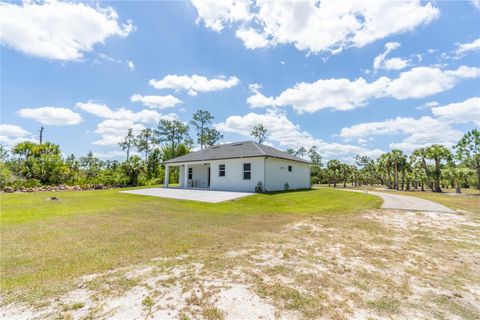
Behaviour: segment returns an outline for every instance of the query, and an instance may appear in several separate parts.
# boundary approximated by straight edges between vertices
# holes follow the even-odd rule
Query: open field
[[[113,190],[56,194],[62,201],[54,202],[45,201],[49,194],[2,195],[2,305],[0,314],[45,318],[94,318],[227,319],[371,318],[443,318],[480,319],[480,216],[466,210],[456,214],[425,213],[377,209],[381,203],[377,197],[322,188],[318,190],[259,195],[219,204],[211,204],[120,194]],[[10,304],[12,300],[36,304],[34,310],[20,304]]]
[[[410,196],[414,196],[440,203],[452,209],[469,211],[475,213],[480,213],[480,191],[475,189],[462,189],[462,195],[455,194],[455,190],[446,188],[442,189],[445,193],[436,193],[429,191],[409,190],[411,191],[399,191],[388,189],[382,186],[368,186],[354,187],[347,183],[347,189],[364,190],[365,189]],[[316,188],[328,188],[329,185],[317,185]],[[343,184],[337,184],[337,189],[343,189]],[[333,187],[329,187],[329,188],[333,189]]]
[[[377,198],[358,195],[343,195],[336,198],[337,191],[310,191],[257,195],[236,201],[214,204],[148,197],[120,193],[116,190],[99,191],[19,194],[2,194],[1,226],[2,268],[2,291],[12,297],[34,301],[41,297],[54,295],[66,289],[70,280],[85,274],[105,271],[147,261],[153,258],[175,256],[199,249],[225,250],[267,232],[273,232],[286,223],[312,215],[349,213],[378,206],[380,202]],[[57,196],[61,201],[46,201],[49,196]]]

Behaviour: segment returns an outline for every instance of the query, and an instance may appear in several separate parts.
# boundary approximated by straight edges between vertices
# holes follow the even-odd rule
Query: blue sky
[[[225,141],[247,140],[253,126],[262,123],[268,130],[268,143],[281,149],[317,146],[324,158],[337,157],[349,162],[357,154],[375,156],[396,146],[407,152],[430,143],[454,144],[467,130],[480,126],[480,5],[479,1],[387,2],[278,2],[202,1],[189,2],[68,2],[0,3],[1,42],[1,143],[8,146],[25,139],[37,139],[39,127],[45,126],[45,138],[60,145],[64,153],[81,155],[91,150],[103,158],[124,159],[123,154],[116,143],[129,127],[139,130],[145,127],[154,127],[159,118],[178,119],[187,122],[198,108],[209,110],[215,117],[215,127],[223,133]]]

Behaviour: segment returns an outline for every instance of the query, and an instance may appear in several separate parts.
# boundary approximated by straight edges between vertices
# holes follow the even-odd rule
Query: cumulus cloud
[[[341,156],[361,154],[371,156],[378,156],[382,151],[377,149],[373,150],[353,145],[336,143],[328,143],[314,137],[309,133],[302,130],[298,124],[294,124],[287,116],[286,113],[278,110],[268,109],[265,114],[253,113],[249,113],[243,116],[230,116],[225,121],[215,125],[216,129],[222,132],[230,132],[249,137],[254,126],[261,124],[267,129],[267,143],[272,145],[274,144],[284,148],[292,147],[297,149],[302,146],[307,148],[316,145],[324,158],[331,158]]]
[[[417,67],[401,73],[398,78],[393,79],[382,77],[372,82],[368,82],[361,77],[352,81],[344,78],[336,79],[322,79],[312,83],[301,82],[290,88],[283,91],[276,97],[267,97],[262,94],[258,85],[250,88],[253,95],[247,98],[247,103],[252,107],[280,107],[291,106],[299,113],[307,112],[312,113],[322,109],[347,110],[365,106],[370,99],[386,97],[392,97],[400,100],[414,98],[423,98],[451,89],[460,79],[480,77],[480,68],[462,66],[454,70],[445,70],[435,67]]]
[[[135,94],[130,97],[131,102],[139,102],[144,103],[142,104],[151,108],[155,108],[162,109],[174,107],[178,104],[184,103],[182,101],[175,97],[171,95],[163,96],[153,95],[149,95],[143,96],[139,94]]]
[[[149,84],[157,89],[165,89],[186,90],[189,95],[197,95],[198,92],[212,92],[227,89],[236,86],[240,82],[238,78],[233,76],[227,79],[223,77],[219,77],[211,79],[195,74],[191,76],[185,75],[168,75],[160,80],[150,79]]]
[[[480,77],[480,68],[472,67],[462,66],[455,70],[443,70],[439,68],[431,67],[417,67],[405,72],[402,72],[398,78],[391,81],[386,89],[386,94],[400,100],[412,98],[422,98],[436,94],[451,89],[460,79],[475,78]]]
[[[76,125],[80,123],[82,119],[78,113],[74,112],[69,109],[63,108],[44,106],[46,107],[34,108],[24,108],[17,111],[18,114],[22,117],[32,119],[37,121],[43,124],[50,125]]]
[[[251,2],[247,0],[248,1],[225,0],[221,1],[213,0],[191,0],[198,13],[197,23],[204,22],[205,26],[215,31],[219,32],[223,29],[225,24],[241,21],[249,21],[252,17],[249,9]]]
[[[480,50],[480,38],[475,40],[474,41],[469,43],[457,44],[457,48],[456,48],[455,52],[457,56],[462,56],[466,54],[471,52],[475,52]]]
[[[396,42],[389,42],[385,44],[385,51],[381,54],[374,58],[373,67],[376,70],[380,69],[393,70],[400,70],[406,68],[409,64],[409,60],[396,57],[394,58],[386,59],[386,56],[392,51],[400,47],[400,43]]]
[[[118,13],[111,7],[102,8],[98,6],[94,8],[84,3],[62,2],[52,0],[41,3],[30,1],[25,1],[21,4],[0,2],[0,36],[1,42],[21,52],[39,57],[57,60],[80,60],[84,57],[84,53],[92,51],[95,44],[104,43],[106,39],[113,36],[126,37],[134,28],[132,22],[128,21],[124,24],[119,23]]]
[[[10,147],[20,142],[27,141],[34,141],[32,133],[17,125],[7,124],[0,124],[0,144]]]
[[[449,105],[433,107],[431,110],[434,115],[439,118],[444,119],[449,122],[458,123],[465,123],[472,122],[479,126],[480,126],[480,97],[473,97],[462,102],[447,104]]]
[[[156,111],[147,109],[136,112],[123,108],[116,109],[112,109],[106,105],[101,103],[97,103],[92,101],[89,101],[84,103],[80,102],[76,103],[76,107],[84,111],[102,118],[108,119],[121,120],[126,120],[135,122],[150,123],[157,123],[161,119],[173,119],[177,117],[173,114],[165,115],[161,114]]]
[[[401,142],[389,144],[391,148],[398,148],[410,152],[417,148],[424,147],[433,144],[441,144],[450,146],[456,143],[462,137],[463,132],[454,128],[452,125],[471,122],[480,126],[480,97],[474,97],[464,101],[443,106],[439,106],[437,102],[429,102],[433,116],[424,116],[419,118],[407,117],[399,117],[383,121],[362,123],[343,128],[339,135],[346,141],[370,138],[375,136],[394,135],[400,136],[404,139]]]
[[[97,145],[106,146],[116,146],[123,138],[127,133],[130,128],[132,129],[134,134],[138,134],[142,130],[145,128],[142,124],[137,124],[130,120],[123,120],[110,119],[102,121],[98,124],[94,132],[101,135],[101,139],[93,142],[93,144]]]
[[[251,49],[272,46],[279,44],[292,44],[299,50],[306,50],[312,53],[329,52],[335,54],[349,47],[361,47],[367,44],[394,34],[410,31],[421,25],[430,23],[439,16],[439,10],[430,3],[422,4],[420,0],[398,2],[353,0],[347,2],[331,0],[315,1],[268,1],[264,0],[250,1],[229,1],[193,0],[193,4],[197,10],[198,15],[197,22],[203,22],[206,27],[219,32],[226,26],[237,27],[236,36],[243,41],[246,47]]]
[[[30,132],[17,125],[5,124],[0,124],[0,134],[3,135],[13,137],[24,137],[30,134]]]

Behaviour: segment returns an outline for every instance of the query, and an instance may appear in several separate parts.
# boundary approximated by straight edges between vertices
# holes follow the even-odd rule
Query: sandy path
[[[368,191],[368,194],[375,195],[381,197],[384,201],[382,208],[387,209],[407,210],[422,211],[438,212],[449,213],[454,213],[455,211],[449,208],[435,202],[415,197],[409,196],[386,193],[373,191]],[[358,190],[344,189],[337,189],[340,190],[356,192],[360,192],[364,193],[365,191]]]

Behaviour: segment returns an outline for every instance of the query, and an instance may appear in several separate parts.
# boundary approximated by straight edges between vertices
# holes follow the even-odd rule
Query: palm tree
[[[391,176],[390,172],[391,168],[391,160],[389,152],[384,154],[381,154],[377,160],[377,165],[378,171],[382,173],[386,173],[386,179],[385,183],[388,189],[392,188],[391,187]]]
[[[431,181],[431,174],[428,166],[426,161],[427,157],[427,153],[426,148],[420,148],[413,151],[411,158],[412,165],[413,164],[419,168],[421,167],[422,168],[424,172],[424,176],[423,177],[427,184],[432,191],[434,190],[433,185]],[[423,184],[422,186],[422,191],[424,191]]]
[[[340,171],[342,176],[343,184],[344,188],[346,188],[346,184],[348,179],[348,177],[350,173],[350,166],[342,163],[340,166]]]
[[[390,159],[393,164],[394,170],[394,180],[395,178],[394,184],[394,188],[395,190],[399,190],[399,184],[398,173],[399,165],[403,160],[405,157],[402,151],[398,149],[394,149],[389,153],[390,155]]]
[[[454,147],[456,151],[456,158],[468,167],[476,171],[477,181],[477,189],[480,189],[480,130],[474,129],[465,134],[459,142]]]
[[[440,187],[441,169],[441,164],[442,160],[452,160],[452,155],[449,149],[441,145],[435,144],[430,146],[426,150],[426,158],[433,160],[435,164],[434,175],[434,183],[435,181],[433,192],[442,192]]]
[[[327,167],[333,174],[333,182],[335,189],[336,187],[336,174],[339,169],[340,169],[341,165],[340,161],[339,161],[335,159],[333,160],[328,161],[327,166]]]

